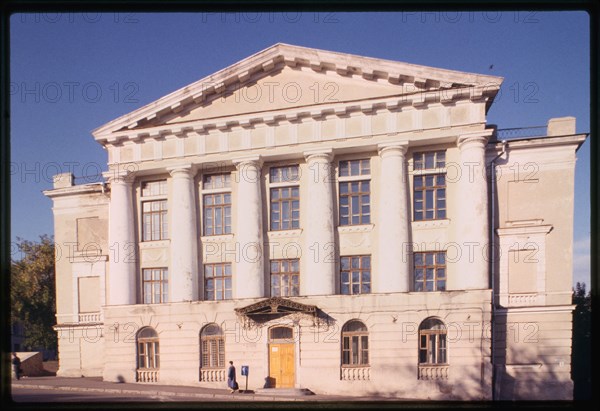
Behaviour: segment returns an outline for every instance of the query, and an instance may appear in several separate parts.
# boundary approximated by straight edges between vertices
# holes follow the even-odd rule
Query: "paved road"
[[[70,391],[43,389],[17,388],[12,388],[12,395],[13,401],[20,403],[38,403],[61,402],[80,402],[84,403],[99,402],[180,402],[184,401],[197,402],[202,402],[199,398],[195,397],[154,395],[127,395],[104,392],[92,392]],[[214,398],[209,401],[229,401],[225,399]]]
[[[175,386],[155,384],[129,383],[117,383],[104,381],[99,377],[72,378],[60,377],[36,377],[22,379],[18,381],[12,380],[12,394],[15,402],[47,403],[68,402],[176,402],[194,402],[198,403],[215,402],[234,402],[241,405],[253,401],[263,402],[267,401],[284,402],[333,402],[338,403],[373,401],[403,400],[399,398],[383,398],[378,396],[362,397],[331,395],[305,395],[286,393],[282,391],[259,392],[246,394],[240,393],[230,394],[227,389],[208,388],[192,386]]]

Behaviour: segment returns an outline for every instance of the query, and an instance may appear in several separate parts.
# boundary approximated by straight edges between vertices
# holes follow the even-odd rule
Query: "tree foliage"
[[[34,242],[17,238],[17,246],[22,258],[11,262],[11,321],[21,323],[24,331],[24,347],[29,350],[38,349],[56,350],[57,342],[56,334],[52,327],[55,323],[55,267],[54,242],[51,236],[42,235],[39,242]]]
[[[573,312],[573,329],[572,352],[572,378],[574,382],[574,399],[579,400],[587,400],[591,398],[591,297],[591,293],[586,291],[586,284],[577,282],[573,294],[572,302],[576,306]]]

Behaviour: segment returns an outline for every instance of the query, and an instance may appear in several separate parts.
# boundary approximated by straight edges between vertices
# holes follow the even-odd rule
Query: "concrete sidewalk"
[[[218,399],[226,399],[232,401],[341,401],[374,400],[374,398],[362,398],[327,395],[274,395],[259,393],[231,393],[226,389],[214,389],[190,386],[159,385],[152,383],[119,383],[102,381],[102,377],[93,377],[71,378],[51,376],[47,377],[27,377],[20,380],[12,379],[12,387],[29,389],[52,390],[113,393],[119,395],[143,395],[196,398],[200,401],[208,401]]]

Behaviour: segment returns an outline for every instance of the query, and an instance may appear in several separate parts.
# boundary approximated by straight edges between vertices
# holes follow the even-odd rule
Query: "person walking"
[[[227,384],[231,391],[231,393],[234,393],[239,388],[238,384],[236,380],[236,370],[233,364],[233,361],[229,361],[230,366],[229,367],[227,376],[228,376]]]
[[[13,357],[12,362],[14,372],[17,380],[19,380],[20,379],[22,370],[21,369],[21,362],[19,358],[15,352],[12,353]]]

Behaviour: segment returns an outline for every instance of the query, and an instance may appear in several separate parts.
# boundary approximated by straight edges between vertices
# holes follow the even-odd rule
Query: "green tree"
[[[24,348],[28,350],[37,350],[41,349],[56,350],[57,346],[57,339],[56,334],[52,327],[55,323],[55,250],[53,238],[46,235],[42,235],[39,242],[28,241],[17,237],[17,243],[20,259],[11,261],[11,322],[20,322],[24,330]]]
[[[574,399],[579,400],[587,400],[591,399],[591,293],[586,291],[586,284],[577,282],[573,294],[572,302],[576,306],[573,312],[573,329],[572,352],[572,366],[571,373],[574,384]]]

